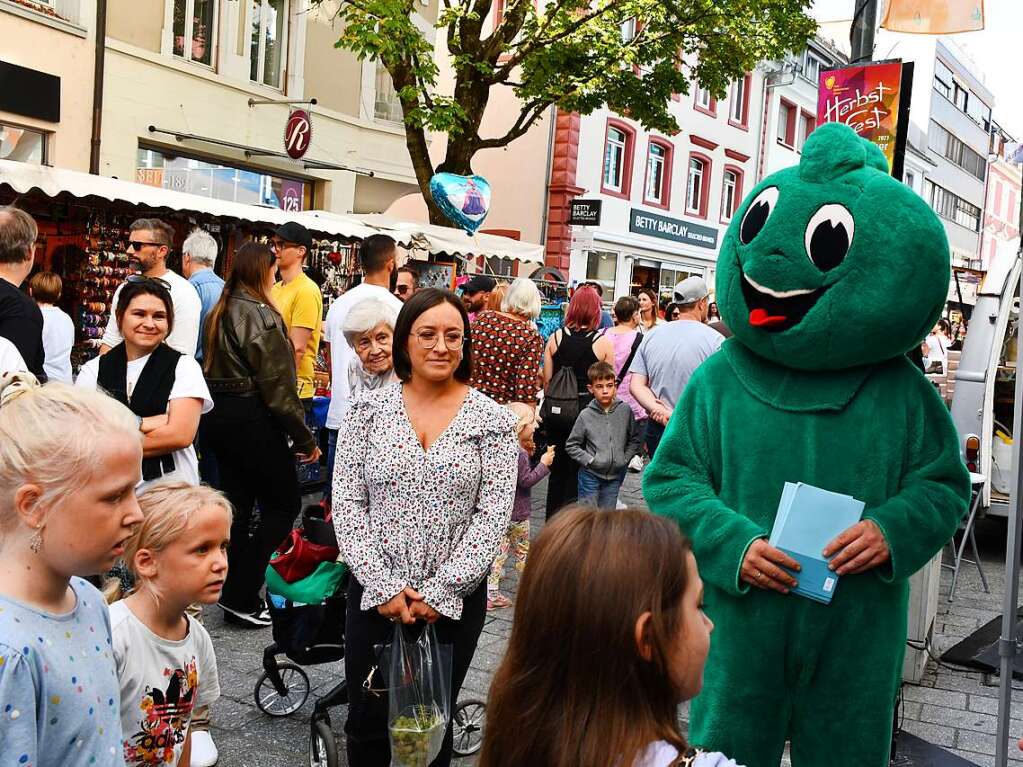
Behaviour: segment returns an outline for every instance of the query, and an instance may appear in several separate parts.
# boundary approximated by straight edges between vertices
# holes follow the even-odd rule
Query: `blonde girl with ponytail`
[[[120,764],[120,698],[112,650],[109,616],[101,593],[82,577],[106,572],[122,553],[134,527],[143,519],[133,489],[140,479],[142,445],[136,419],[127,408],[103,394],[54,383],[40,387],[31,373],[0,375],[0,751],[6,763],[50,767],[78,767]]]
[[[191,756],[191,724],[194,710],[208,706],[220,696],[219,680],[212,642],[204,627],[185,611],[191,605],[216,604],[228,572],[227,550],[230,539],[232,509],[224,496],[212,488],[179,482],[158,483],[139,498],[143,519],[125,545],[122,561],[134,583],[127,591],[117,579],[107,585],[113,637],[113,653],[120,685],[121,722],[124,761],[128,767],[158,763],[189,767]]]

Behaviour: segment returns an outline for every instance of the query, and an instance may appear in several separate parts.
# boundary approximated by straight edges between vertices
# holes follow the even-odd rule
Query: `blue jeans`
[[[626,470],[622,470],[615,479],[605,479],[596,475],[584,468],[580,468],[578,474],[578,503],[594,505],[601,509],[615,510],[617,503],[619,492],[625,476]]]
[[[665,427],[657,423],[652,419],[647,419],[645,437],[644,437],[649,457],[653,458],[661,440],[665,432]]]

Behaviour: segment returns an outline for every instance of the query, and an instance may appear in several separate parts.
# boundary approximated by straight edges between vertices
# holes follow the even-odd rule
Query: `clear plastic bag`
[[[391,767],[428,767],[440,752],[445,732],[450,719],[450,697],[452,670],[451,646],[439,644],[433,625],[427,625],[415,639],[412,635],[418,628],[407,629],[399,622],[395,626],[393,642],[388,646],[389,692],[388,726],[391,755]]]

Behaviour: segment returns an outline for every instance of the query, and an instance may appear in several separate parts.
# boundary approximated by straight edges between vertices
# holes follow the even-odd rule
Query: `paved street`
[[[261,672],[262,650],[271,641],[269,629],[247,631],[224,625],[218,609],[207,609],[207,626],[214,640],[221,674],[222,699],[213,707],[214,736],[221,750],[220,767],[263,767],[308,764],[310,701],[291,717],[274,719],[261,713],[254,705],[253,688]],[[987,679],[984,674],[938,666],[932,659],[921,685],[904,687],[904,729],[928,741],[943,746],[978,765],[992,765],[995,749],[997,678]],[[950,606],[945,599],[951,578],[949,572],[942,572],[942,593],[936,625],[935,654],[939,654],[1000,612],[1003,577],[1005,523],[991,518],[978,524],[978,535],[992,594],[983,593],[975,567],[964,564],[955,602]],[[510,635],[512,610],[491,612],[460,698],[485,698],[490,678],[501,658]],[[341,676],[341,664],[306,667],[316,694],[325,694]],[[1015,705],[1012,736],[1023,737],[1023,686],[1013,694]],[[637,474],[628,475],[622,499],[634,505],[642,505]],[[544,485],[534,491],[533,535],[542,528]],[[343,708],[333,714],[333,723],[343,760]],[[511,569],[506,590],[514,597],[517,579]],[[1023,754],[1012,764],[1023,765]]]

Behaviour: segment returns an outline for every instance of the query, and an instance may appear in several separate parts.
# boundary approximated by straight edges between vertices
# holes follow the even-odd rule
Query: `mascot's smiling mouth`
[[[776,291],[759,284],[743,272],[740,266],[741,285],[746,304],[750,312],[748,320],[751,326],[771,332],[781,332],[793,327],[800,322],[826,291],[826,286],[816,289],[801,289],[785,291]]]

